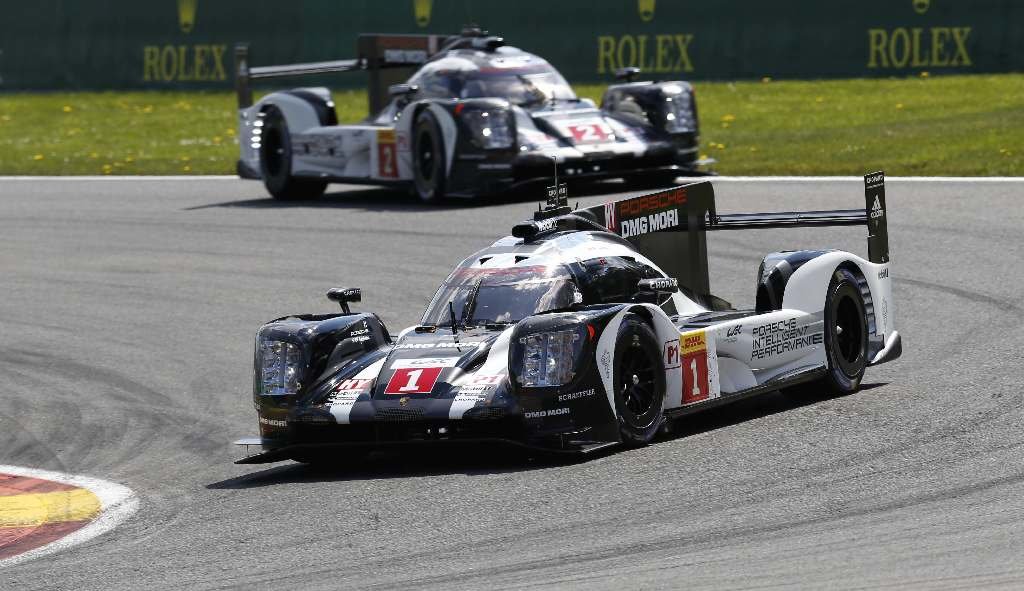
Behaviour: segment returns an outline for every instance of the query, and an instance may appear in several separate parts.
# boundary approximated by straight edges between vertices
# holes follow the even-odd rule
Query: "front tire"
[[[413,154],[414,162],[414,191],[421,200],[428,203],[434,203],[440,200],[445,196],[447,172],[444,142],[440,126],[436,118],[430,111],[425,109],[417,115],[414,126]]]
[[[614,362],[613,383],[619,430],[623,443],[630,447],[639,447],[647,444],[654,438],[663,420],[663,403],[666,386],[660,346],[654,332],[638,315],[630,313],[626,315],[618,330]]]
[[[298,179],[291,176],[292,168],[292,151],[290,135],[285,117],[277,107],[269,106],[264,113],[260,152],[261,175],[266,189],[275,199],[284,200],[310,199],[321,196],[326,190],[327,182],[311,179]]]
[[[847,268],[838,268],[833,274],[826,297],[824,316],[825,329],[824,334],[827,362],[827,373],[820,384],[831,391],[843,394],[855,392],[859,387],[867,365],[868,347],[868,337],[864,301],[855,274]]]

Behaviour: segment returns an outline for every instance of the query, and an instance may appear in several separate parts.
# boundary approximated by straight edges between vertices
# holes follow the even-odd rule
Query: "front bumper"
[[[323,430],[318,438],[276,439],[257,437],[239,439],[233,443],[248,448],[257,447],[260,451],[237,460],[235,464],[261,464],[293,459],[298,456],[336,452],[342,453],[346,450],[393,450],[411,447],[470,448],[489,446],[525,450],[549,454],[577,455],[590,453],[615,445],[615,441],[594,441],[586,438],[586,433],[555,433],[544,437],[522,438],[511,432],[485,432],[473,429],[460,429],[453,425],[426,424],[406,425],[402,428],[379,424],[362,425],[336,425],[337,429]]]
[[[342,454],[348,450],[360,450],[381,451],[431,447],[443,449],[478,449],[482,446],[527,451],[550,455],[576,456],[590,454],[615,445],[617,442],[584,442],[572,447],[557,447],[534,442],[506,439],[492,438],[447,439],[428,440],[345,443],[332,442],[315,444],[290,443],[286,445],[268,448],[260,438],[248,438],[237,440],[235,444],[247,447],[260,446],[262,451],[249,455],[234,462],[236,464],[262,464],[284,461],[305,455],[324,455],[332,453]]]
[[[478,196],[481,192],[492,194],[506,192],[530,184],[553,181],[556,167],[559,181],[595,181],[618,178],[688,176],[711,174],[708,169],[715,161],[711,159],[698,159],[696,147],[683,149],[661,142],[652,145],[641,155],[626,153],[592,152],[569,156],[561,152],[556,166],[550,155],[542,152],[524,152],[511,156],[500,153],[489,155],[474,154],[458,157],[452,168],[449,181],[449,195],[454,196]]]
[[[314,453],[348,449],[386,449],[406,446],[437,445],[443,446],[488,444],[547,452],[576,454],[589,452],[617,443],[606,429],[600,429],[589,419],[576,420],[568,413],[552,413],[548,416],[526,418],[522,410],[516,406],[483,406],[470,409],[460,418],[449,418],[447,412],[431,412],[446,406],[443,399],[422,399],[405,406],[390,402],[359,403],[363,412],[357,412],[354,407],[349,423],[339,423],[321,407],[308,407],[290,412],[284,426],[268,429],[261,425],[262,436],[237,440],[234,444],[259,448],[260,452],[237,461],[241,464],[274,462]],[[531,400],[539,406],[540,400]]]

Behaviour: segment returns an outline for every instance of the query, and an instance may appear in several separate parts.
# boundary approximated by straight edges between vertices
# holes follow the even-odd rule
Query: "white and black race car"
[[[550,178],[554,169],[562,179],[624,178],[649,186],[668,186],[678,175],[698,173],[698,120],[693,88],[684,81],[618,83],[607,88],[600,109],[590,99],[580,99],[556,69],[540,57],[506,45],[501,39],[472,28],[457,36],[409,35],[361,35],[358,59],[282,66],[249,67],[246,46],[236,47],[240,152],[237,169],[242,178],[260,179],[276,199],[305,198],[321,195],[329,182],[409,186],[422,200],[433,201],[445,196],[468,197],[502,192],[527,182]],[[274,77],[356,70],[369,71],[371,116],[358,125],[339,125],[330,90],[320,87],[273,92],[253,103],[250,82]],[[630,67],[619,74],[628,81],[640,71]]]
[[[390,445],[496,441],[565,452],[584,452],[615,444],[644,445],[670,420],[726,402],[803,383],[842,393],[857,390],[867,367],[896,359],[903,349],[894,322],[883,177],[880,172],[866,177],[867,208],[837,211],[717,215],[712,185],[705,181],[579,211],[556,201],[495,243],[463,260],[440,286],[418,324],[392,337],[376,314],[349,312],[349,303],[360,299],[359,289],[332,289],[327,297],[342,304],[342,314],[284,316],[260,328],[256,338],[253,395],[261,436],[236,442],[262,449],[238,463],[261,463],[288,459],[342,463],[354,452]],[[737,310],[709,293],[705,232],[722,229],[867,224],[869,260],[839,250],[797,250],[767,254],[759,268],[755,309]]]

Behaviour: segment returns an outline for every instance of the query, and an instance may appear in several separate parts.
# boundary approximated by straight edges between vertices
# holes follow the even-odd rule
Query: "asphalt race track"
[[[1024,399],[1021,388],[1024,311],[1023,182],[918,182],[890,180],[887,185],[897,321],[905,343],[902,360],[869,370],[862,392],[839,398],[796,398],[774,394],[687,419],[672,435],[644,449],[608,453],[585,462],[555,464],[506,454],[392,456],[323,472],[290,462],[267,466],[234,466],[242,452],[228,442],[257,432],[250,396],[253,334],[260,323],[288,313],[332,311],[324,291],[337,284],[363,287],[362,309],[378,311],[393,333],[414,322],[452,265],[531,215],[535,200],[427,208],[397,193],[337,186],[322,201],[275,204],[256,182],[221,180],[2,180],[0,190],[0,463],[85,474],[130,486],[141,498],[139,513],[116,529],[79,546],[3,570],[0,587],[9,589],[352,588],[633,588],[916,587],[934,589],[1024,586]],[[864,228],[722,232],[710,237],[713,291],[738,306],[753,305],[755,271],[762,255],[775,249],[833,247],[866,253]],[[862,205],[863,184],[857,181],[737,182],[717,184],[719,212],[847,208]],[[622,188],[609,184],[605,194],[579,198],[583,205],[600,203]]]

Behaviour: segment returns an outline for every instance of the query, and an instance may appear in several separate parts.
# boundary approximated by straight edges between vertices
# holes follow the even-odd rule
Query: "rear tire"
[[[663,421],[663,404],[666,387],[661,348],[653,331],[638,315],[630,313],[626,315],[618,330],[614,360],[613,385],[619,430],[623,443],[630,447],[638,447],[648,444],[655,436]]]
[[[447,171],[444,142],[440,126],[435,117],[430,111],[425,109],[418,114],[414,124],[413,155],[414,181],[414,191],[421,200],[428,203],[435,203],[444,198],[446,189],[446,177]]]
[[[868,347],[868,338],[864,301],[855,274],[847,268],[838,268],[833,274],[826,297],[824,316],[825,329],[824,335],[828,372],[819,384],[831,391],[843,394],[855,392],[859,387],[867,365]]]
[[[294,200],[315,198],[321,196],[326,190],[327,182],[313,179],[298,179],[291,176],[292,166],[292,149],[290,135],[284,116],[277,107],[269,106],[264,113],[260,152],[261,175],[266,189],[277,200]]]

